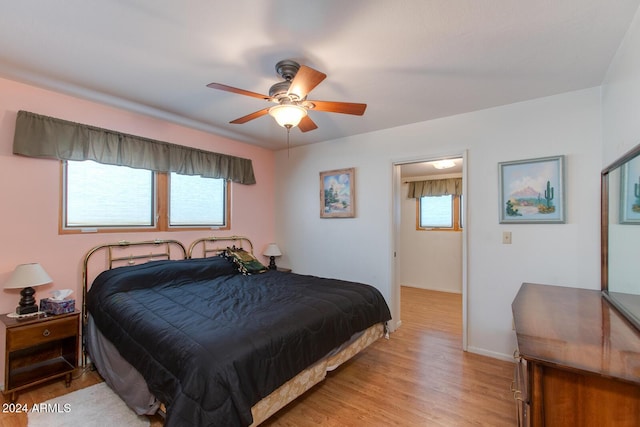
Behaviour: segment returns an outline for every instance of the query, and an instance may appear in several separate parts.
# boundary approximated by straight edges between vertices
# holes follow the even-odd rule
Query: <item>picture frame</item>
[[[622,165],[620,176],[620,216],[619,220],[620,224],[640,224],[640,157],[637,157]]]
[[[555,156],[499,163],[499,202],[500,212],[499,223],[522,223],[565,223],[564,155]]]
[[[320,172],[320,218],[351,218],[355,217],[355,168],[347,168]]]

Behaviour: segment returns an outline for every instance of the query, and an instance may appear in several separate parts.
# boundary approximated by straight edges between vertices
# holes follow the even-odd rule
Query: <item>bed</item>
[[[165,426],[240,426],[257,425],[294,399],[325,378],[326,374],[387,333],[386,322],[391,319],[389,309],[381,293],[371,285],[272,270],[250,274],[221,254],[229,255],[229,249],[252,255],[253,246],[247,238],[235,236],[228,238],[211,237],[196,240],[187,249],[178,241],[126,242],[98,246],[88,251],[83,268],[83,349],[108,384],[139,414],[152,413],[162,406],[166,414]],[[107,268],[88,285],[90,259],[106,251]],[[121,253],[128,248],[137,249],[126,256]],[[118,261],[126,265],[116,267]]]

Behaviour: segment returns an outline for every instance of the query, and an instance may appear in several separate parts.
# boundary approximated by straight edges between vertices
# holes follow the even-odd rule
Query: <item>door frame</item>
[[[392,162],[393,171],[392,176],[393,180],[392,185],[393,192],[392,199],[392,233],[393,255],[391,268],[393,304],[392,310],[398,314],[398,319],[395,323],[396,328],[401,326],[402,318],[400,303],[400,270],[397,265],[401,256],[400,239],[402,184],[400,173],[401,166],[407,164],[433,161],[456,157],[463,159],[462,172],[462,184],[465,201],[469,200],[467,181],[468,155],[466,149],[461,152],[417,156],[401,159],[397,159]],[[467,335],[468,311],[468,261],[468,247],[467,240],[469,225],[467,211],[469,203],[465,202],[462,207],[463,227],[462,234],[462,350],[467,351],[468,345]]]

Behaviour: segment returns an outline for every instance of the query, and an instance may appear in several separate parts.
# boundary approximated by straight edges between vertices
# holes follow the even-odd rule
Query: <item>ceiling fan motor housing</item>
[[[269,90],[269,96],[272,98],[278,99],[286,96],[288,91],[291,84],[291,80],[282,81],[274,84]]]
[[[293,103],[301,100],[300,96],[297,94],[289,92],[292,80],[296,75],[300,67],[298,63],[292,60],[286,59],[278,62],[275,67],[276,72],[285,80],[272,85],[269,91],[269,96],[279,103]]]

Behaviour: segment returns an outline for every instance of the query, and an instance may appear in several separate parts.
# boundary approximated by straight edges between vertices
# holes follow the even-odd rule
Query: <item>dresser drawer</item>
[[[78,316],[72,316],[61,319],[52,320],[37,324],[28,325],[7,329],[7,351],[9,352],[46,342],[56,340],[67,337],[76,336],[78,333]]]

